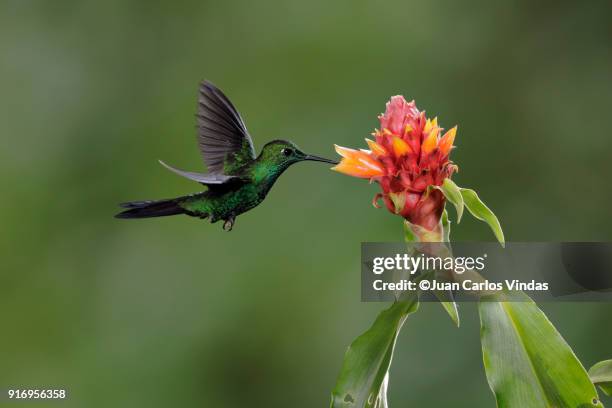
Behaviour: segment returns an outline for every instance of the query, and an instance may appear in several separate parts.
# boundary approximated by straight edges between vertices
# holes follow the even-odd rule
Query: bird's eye
[[[281,151],[281,153],[285,156],[289,156],[293,154],[293,150],[289,148],[283,148]]]

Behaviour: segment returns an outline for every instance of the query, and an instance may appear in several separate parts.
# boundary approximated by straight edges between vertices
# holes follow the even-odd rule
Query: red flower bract
[[[386,112],[379,116],[381,130],[374,131],[375,141],[366,139],[371,150],[357,150],[336,146],[336,150],[342,157],[341,163],[332,169],[356,177],[369,179],[380,184],[383,191],[375,196],[375,205],[381,196],[386,206],[392,213],[400,215],[410,222],[432,231],[438,226],[445,202],[445,198],[441,191],[429,187],[442,185],[445,178],[450,178],[457,168],[449,159],[456,132],[456,126],[440,137],[442,130],[438,125],[437,118],[431,120],[418,110],[413,100],[407,103],[403,96],[393,96],[386,106]]]

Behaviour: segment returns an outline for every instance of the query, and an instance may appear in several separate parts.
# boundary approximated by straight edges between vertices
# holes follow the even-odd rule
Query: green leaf
[[[505,244],[504,235],[499,221],[495,215],[480,199],[474,190],[461,188],[460,189],[465,205],[471,214],[476,218],[487,223],[490,227],[498,240],[503,247]]]
[[[454,205],[457,213],[457,222],[458,224],[461,220],[464,208],[464,200],[462,195],[461,190],[450,178],[446,178],[441,186],[436,186],[444,195],[446,199]]]
[[[456,326],[460,327],[460,319],[457,305],[454,299],[452,291],[436,291],[434,293],[440,302],[442,306],[449,315]],[[415,232],[415,226],[410,224],[406,219],[403,224],[404,226],[404,235],[405,241],[410,244],[421,242]],[[448,218],[448,214],[446,209],[444,209],[441,219],[443,241],[450,246],[450,222]],[[412,254],[414,251],[414,246],[408,244],[408,252]]]
[[[460,318],[458,308],[456,303],[454,300],[453,291],[436,291],[435,294],[442,306],[449,315],[457,327],[461,326],[460,325]],[[442,214],[441,221],[443,233],[443,239],[446,244],[444,245],[448,245],[450,251],[450,221],[448,218],[448,213],[445,208]]]
[[[606,360],[598,363],[591,367],[589,371],[589,375],[593,383],[599,386],[604,393],[609,396],[612,396],[612,360]]]
[[[442,306],[451,318],[456,326],[459,327],[460,325],[460,318],[458,309],[457,304],[454,300],[454,297],[452,291],[435,291],[434,293],[437,298]]]
[[[436,291],[435,294],[438,299],[445,310],[449,315],[457,327],[461,326],[460,325],[460,318],[458,309],[457,304],[454,299],[452,291]],[[447,210],[445,208],[442,214],[441,221],[443,232],[443,239],[446,244],[450,247],[450,234],[451,228]],[[460,218],[459,211],[458,212],[458,218]]]
[[[414,296],[408,299],[396,302],[389,308],[381,312],[370,329],[357,338],[349,347],[345,355],[342,367],[332,394],[331,403],[331,408],[387,408],[386,394],[388,374],[398,333],[408,315],[415,312],[418,308],[418,299]]]
[[[575,408],[604,407],[599,401],[597,393],[584,368],[574,354],[572,350],[540,309],[528,296],[521,292],[514,292],[489,297],[480,301],[479,306],[481,325],[481,336],[484,366],[489,384],[496,397],[498,408],[515,408],[570,407]]]

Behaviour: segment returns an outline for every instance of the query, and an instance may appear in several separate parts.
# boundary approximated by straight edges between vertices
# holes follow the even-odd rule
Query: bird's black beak
[[[305,155],[303,160],[308,161],[315,161],[333,164],[336,165],[340,163],[337,161],[328,159],[313,155],[307,155],[309,154]]]

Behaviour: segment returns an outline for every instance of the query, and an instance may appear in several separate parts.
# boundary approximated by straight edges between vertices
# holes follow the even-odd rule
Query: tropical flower
[[[457,127],[452,128],[442,135],[443,130],[438,124],[437,118],[427,119],[424,111],[418,111],[414,101],[408,102],[401,96],[393,96],[386,105],[386,112],[379,116],[380,130],[376,129],[373,135],[375,140],[365,139],[370,150],[356,150],[335,145],[337,153],[342,156],[342,160],[333,170],[352,176],[378,182],[383,190],[374,197],[374,205],[378,207],[378,201],[381,197],[389,211],[402,217],[411,223],[431,231],[437,229],[445,204],[445,197],[442,191],[429,186],[441,186],[446,178],[450,178],[457,168],[449,159],[456,133]]]

